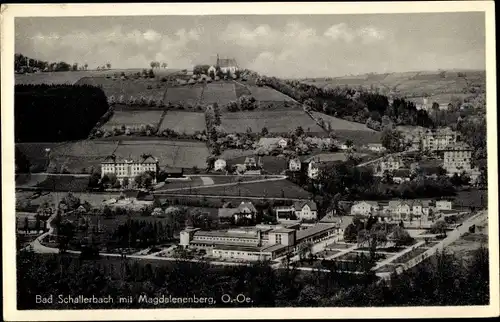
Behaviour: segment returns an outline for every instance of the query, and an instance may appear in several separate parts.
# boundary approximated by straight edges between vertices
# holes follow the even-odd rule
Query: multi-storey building
[[[426,131],[424,135],[422,135],[422,141],[421,145],[423,150],[436,151],[440,151],[445,150],[448,145],[456,143],[457,139],[457,134],[449,128],[444,128],[436,130],[430,130]]]
[[[443,167],[447,172],[450,176],[456,173],[459,174],[465,171],[467,173],[472,172],[471,164],[472,152],[472,148],[467,144],[462,142],[460,143],[452,144],[447,146],[444,152]]]
[[[401,168],[405,165],[404,164],[400,158],[392,156],[389,156],[389,157],[385,159],[380,162],[380,173],[382,173],[382,174],[386,171],[392,172]]]
[[[157,159],[151,156],[146,157],[141,160],[125,159],[118,159],[109,157],[105,161],[101,163],[101,175],[103,176],[109,174],[115,174],[117,179],[122,186],[125,178],[128,178],[129,184],[132,184],[135,177],[138,175],[150,171],[153,175],[153,184],[157,183],[156,182],[156,178],[159,168]]]

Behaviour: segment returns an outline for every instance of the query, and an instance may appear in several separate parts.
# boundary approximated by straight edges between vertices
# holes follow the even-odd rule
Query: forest
[[[18,252],[17,291],[18,309],[49,309],[46,304],[36,304],[35,295],[47,296],[51,294],[77,294],[90,297],[121,296],[133,296],[136,300],[140,295],[155,296],[199,296],[213,297],[216,302],[215,307],[342,307],[403,306],[486,305],[489,301],[489,272],[487,248],[481,247],[473,253],[471,262],[467,262],[453,254],[441,253],[427,260],[415,268],[400,275],[393,275],[390,283],[378,282],[371,273],[356,275],[334,271],[324,272],[317,270],[303,272],[290,265],[275,271],[265,261],[248,266],[234,266],[216,267],[204,262],[191,262],[180,259],[174,262],[146,261],[142,262],[122,258],[87,260],[65,254],[38,254],[28,251]],[[59,304],[55,300],[50,309],[147,308],[177,307],[173,304],[152,304],[135,302],[128,304],[114,302],[110,304]],[[252,299],[253,303],[221,303],[222,294],[243,295]],[[193,307],[200,307],[207,304],[187,304]]]
[[[104,92],[100,88],[92,86],[56,85],[15,85],[15,142],[59,142],[71,140],[85,139],[90,131],[107,111],[109,107]]]
[[[427,127],[432,127],[434,123],[425,110],[417,110],[415,104],[402,98],[394,99],[391,103],[387,96],[377,93],[368,92],[362,89],[355,89],[347,87],[321,88],[298,81],[284,81],[274,77],[268,77],[264,76],[259,78],[257,84],[261,86],[266,85],[287,95],[317,111],[340,118],[361,123],[365,123],[371,127],[379,131],[382,126],[384,116],[388,117],[395,125],[411,125]]]

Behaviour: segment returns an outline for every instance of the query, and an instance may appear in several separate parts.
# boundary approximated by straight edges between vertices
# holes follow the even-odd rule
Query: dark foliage
[[[108,110],[108,104],[105,95],[101,88],[85,85],[81,86],[67,85],[15,85],[15,142],[59,142],[86,138],[96,123]]]

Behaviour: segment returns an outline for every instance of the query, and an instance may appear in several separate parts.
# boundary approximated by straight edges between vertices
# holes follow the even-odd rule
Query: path
[[[263,182],[274,181],[284,180],[288,177],[284,176],[281,176],[272,178],[265,179],[261,179],[253,180],[242,182],[237,182],[218,184],[214,184],[206,186],[205,185],[201,186],[192,187],[174,188],[168,189],[158,190],[154,191],[158,193],[167,192],[172,192],[185,190],[189,190],[205,188],[222,187],[240,185],[254,183],[259,183]],[[202,176],[202,181],[204,181]]]
[[[414,151],[404,151],[402,152],[394,153],[385,155],[376,159],[367,161],[357,165],[357,167],[361,167],[366,166],[373,163],[377,162],[385,158],[387,158],[391,156],[397,156],[405,154]]]
[[[53,198],[54,196],[55,209],[54,213],[48,218],[46,224],[49,229],[48,231],[39,236],[28,246],[26,247],[32,247],[35,252],[44,253],[57,253],[60,251],[56,248],[53,248],[42,245],[41,242],[44,238],[48,236],[53,234],[54,229],[51,224],[51,223],[55,218],[57,215],[59,211],[59,195],[54,193]]]
[[[421,241],[407,248],[403,251],[397,253],[393,256],[386,259],[382,261],[377,263],[377,265],[372,268],[372,270],[376,270],[386,265],[391,263],[402,256],[425,244],[425,241]]]
[[[156,193],[152,193],[157,196],[180,197],[202,197],[211,198],[238,199],[243,199],[266,200],[271,200],[294,201],[304,201],[309,200],[311,199],[305,198],[292,198],[270,197],[247,196],[222,195],[197,194],[188,194],[166,193]]]

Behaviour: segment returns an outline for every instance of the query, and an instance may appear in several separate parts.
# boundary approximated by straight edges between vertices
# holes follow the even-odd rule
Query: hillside
[[[320,87],[334,87],[338,86],[361,87],[374,90],[378,89],[382,93],[387,94],[394,92],[406,97],[416,97],[431,96],[441,94],[473,94],[485,91],[486,77],[486,71],[470,70],[465,71],[455,70],[450,71],[431,71],[409,72],[378,74],[367,74],[355,76],[349,76],[330,78],[308,78],[301,80],[305,83],[314,85]]]

